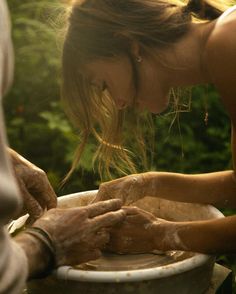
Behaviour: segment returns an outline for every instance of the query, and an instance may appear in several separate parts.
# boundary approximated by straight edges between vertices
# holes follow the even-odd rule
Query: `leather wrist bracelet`
[[[44,277],[48,275],[56,265],[55,258],[55,250],[52,239],[51,238],[49,234],[44,230],[38,227],[28,227],[23,233],[31,235],[43,243],[46,248],[47,248],[50,255],[50,257],[48,265],[46,269],[39,277]]]

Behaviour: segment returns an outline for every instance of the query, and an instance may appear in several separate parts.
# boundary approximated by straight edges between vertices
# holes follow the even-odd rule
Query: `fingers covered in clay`
[[[122,207],[122,202],[118,199],[113,199],[115,200],[104,201],[96,203],[90,205],[85,208],[87,210],[88,214],[89,217],[93,217],[98,215],[103,214],[110,211],[116,210]]]
[[[134,207],[123,207],[122,209],[125,211],[126,215],[124,222],[120,225],[112,229],[110,233],[110,240],[106,247],[107,250],[118,253],[146,253],[151,252],[157,249],[157,237],[161,241],[164,233],[161,227],[157,231],[157,222],[162,222],[152,214],[138,208]]]
[[[133,175],[126,176],[118,179],[103,183],[100,185],[99,190],[96,196],[93,201],[93,203],[100,201],[103,201],[109,199],[120,199],[124,205],[129,205],[142,198],[146,196],[145,193],[147,181],[144,181],[144,175],[142,174],[131,174]]]
[[[25,186],[24,182],[20,180],[19,181],[20,185],[20,189],[23,199],[23,208],[22,213],[29,213],[31,221],[33,222],[37,219],[42,215],[44,211],[42,207],[38,202],[29,192]]]
[[[21,194],[23,201],[23,208],[19,215],[24,214],[28,212],[31,218],[31,221],[37,219],[42,213],[46,209],[50,209],[56,207],[57,203],[57,197],[44,171],[25,159],[12,149],[8,149],[9,154],[11,159],[16,180],[18,184]]]
[[[73,265],[88,261],[95,258],[100,257],[101,251],[109,241],[111,228],[123,222],[125,218],[125,213],[121,208],[121,202],[118,200],[107,200],[109,201],[94,204],[86,207],[73,208],[69,209],[53,209],[47,212],[39,219],[34,223],[33,227],[38,227],[46,231],[50,236],[54,245],[56,254],[55,258],[57,266],[64,265]]]

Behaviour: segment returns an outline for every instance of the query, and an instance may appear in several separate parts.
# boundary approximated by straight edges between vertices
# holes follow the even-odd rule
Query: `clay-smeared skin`
[[[101,184],[99,188],[99,190],[96,196],[92,202],[94,203],[99,201],[103,201],[109,199],[121,199],[124,205],[129,205],[142,198],[148,195],[145,194],[146,185],[143,174],[134,174],[129,176],[128,176],[117,179],[107,182]]]
[[[124,204],[130,204],[146,196],[157,197],[175,201],[195,203],[212,204],[221,207],[225,207],[225,197],[227,197],[227,205],[231,204],[231,207],[235,207],[235,194],[236,188],[232,170],[213,173],[190,175],[162,172],[150,172],[139,174],[131,175],[108,182],[102,184],[97,195],[93,201],[99,201],[112,198],[118,198],[122,200]],[[236,236],[236,232],[235,228],[236,220],[236,216],[232,216],[224,218],[205,221],[177,222],[169,222],[154,223],[152,227],[155,249],[164,251],[173,250],[182,250],[186,251],[218,254],[223,253],[236,253],[236,248],[235,244]],[[141,242],[144,237],[143,229],[137,228],[133,225],[133,230],[128,230],[132,237],[133,232],[136,232],[136,242]],[[124,226],[124,234],[129,238],[127,228]],[[136,243],[133,241],[134,249],[132,250],[137,250]],[[119,234],[122,235],[121,228]],[[138,241],[138,233],[140,237]]]
[[[161,243],[164,236],[164,232],[160,223],[167,222],[161,219],[158,219],[152,214],[140,209],[136,207],[123,207],[123,209],[126,213],[126,217],[123,223],[115,228],[111,230],[110,240],[106,248],[110,251],[118,253],[146,253],[151,252],[161,247]],[[159,230],[158,235],[155,227],[159,226]],[[156,245],[156,239],[159,239],[159,246]]]
[[[49,182],[45,172],[18,154],[18,153],[11,149],[7,149],[10,156],[14,171],[15,176],[23,199],[23,206],[18,216],[29,213],[31,218],[31,223],[42,215],[45,209],[55,208],[57,204],[57,197],[54,191]]]
[[[32,225],[47,231],[51,238],[55,249],[55,266],[57,267],[63,265],[74,265],[98,258],[101,254],[101,250],[109,240],[109,232],[112,227],[122,222],[125,217],[125,212],[119,208],[121,208],[121,200],[110,200],[98,203],[83,207],[67,209],[52,209],[48,211]],[[15,239],[25,251],[29,262],[29,277],[37,276],[47,268],[48,264],[42,264],[39,271],[39,266],[45,257],[45,250],[40,242],[32,240],[34,237],[26,233],[22,233]]]

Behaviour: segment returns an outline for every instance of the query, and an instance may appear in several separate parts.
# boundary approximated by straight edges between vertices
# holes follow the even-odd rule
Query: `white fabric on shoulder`
[[[222,14],[220,14],[222,15],[218,18],[217,23],[219,23],[229,15],[233,12],[236,11],[236,5],[233,6],[229,8]]]
[[[6,153],[7,140],[6,140],[4,120],[2,108],[2,98],[11,83],[13,72],[13,61],[12,46],[10,32],[10,24],[7,7],[5,0],[0,0],[0,294],[18,294],[22,293],[28,273],[28,265],[26,256],[24,252],[10,237],[4,228],[4,224],[10,221],[20,203],[19,191],[14,178],[9,160]]]
[[[19,294],[23,293],[23,289],[25,288],[26,278],[28,274],[28,270],[27,259],[24,252],[19,245],[11,239],[3,228],[0,232],[0,294]]]
[[[11,36],[11,29],[9,15],[7,7],[5,0],[0,0],[0,225],[4,224],[10,220],[17,207],[20,203],[19,191],[14,178],[10,162],[6,153],[7,142],[5,129],[4,118],[1,101],[4,94],[7,90],[10,85],[12,79],[13,73],[13,58]]]

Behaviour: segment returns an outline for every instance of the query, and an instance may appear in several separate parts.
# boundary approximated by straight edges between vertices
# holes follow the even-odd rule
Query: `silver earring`
[[[143,62],[142,61],[142,57],[141,56],[137,56],[139,57],[136,57],[136,61],[139,63]]]

